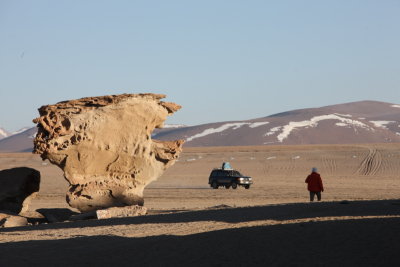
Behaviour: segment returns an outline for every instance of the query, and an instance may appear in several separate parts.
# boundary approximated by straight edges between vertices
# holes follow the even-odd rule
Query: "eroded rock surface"
[[[173,164],[182,150],[183,140],[171,141],[159,141],[151,139],[152,130],[162,127],[167,116],[181,108],[178,104],[159,101],[166,95],[146,94],[124,94],[118,95],[95,97],[91,97],[61,102],[54,105],[43,106],[39,109],[40,117],[33,121],[38,124],[38,132],[34,141],[34,153],[41,154],[41,157],[60,167],[64,172],[64,176],[70,184],[66,199],[70,206],[85,212],[114,206],[143,205],[143,190],[145,186],[162,175],[165,169]]]
[[[39,191],[40,183],[40,172],[34,169],[26,167],[18,167],[16,168],[8,169],[0,171],[0,210],[4,210],[9,211],[13,213],[18,214],[22,211],[26,210],[32,197]]]

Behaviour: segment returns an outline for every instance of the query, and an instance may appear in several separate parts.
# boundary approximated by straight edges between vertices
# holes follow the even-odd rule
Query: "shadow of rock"
[[[41,214],[46,218],[48,222],[52,223],[57,222],[62,222],[67,220],[73,215],[79,214],[69,209],[63,208],[54,208],[52,209],[37,209],[36,211]]]
[[[33,241],[0,244],[0,266],[37,266],[41,264],[63,266],[240,266],[399,266],[400,262],[399,248],[400,226],[400,218],[345,220],[267,226],[262,226],[215,231],[185,236],[158,236],[139,238],[129,238],[110,236],[79,237],[65,240]]]
[[[23,231],[53,229],[58,229],[82,227],[93,227],[113,225],[143,224],[160,223],[179,223],[209,221],[218,221],[232,223],[248,222],[262,220],[275,220],[280,221],[320,217],[321,218],[326,217],[361,216],[377,216],[400,215],[399,200],[373,200],[371,201],[350,201],[345,205],[338,202],[300,203],[259,206],[252,207],[232,208],[179,212],[168,214],[157,214],[135,217],[119,218],[115,218],[103,220],[90,220],[52,224],[40,225],[27,227],[0,229],[0,232]]]

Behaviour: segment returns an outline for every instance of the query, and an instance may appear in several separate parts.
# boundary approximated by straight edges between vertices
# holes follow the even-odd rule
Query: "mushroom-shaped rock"
[[[37,124],[38,132],[34,140],[34,153],[41,154],[42,159],[47,159],[62,169],[66,179],[70,184],[66,197],[68,204],[73,207],[85,212],[114,206],[143,205],[143,191],[145,186],[159,177],[167,168],[173,164],[182,150],[183,140],[169,141],[162,141],[152,140],[151,135],[154,129],[162,127],[167,116],[180,109],[180,105],[159,101],[166,95],[150,94],[124,94],[96,97],[90,97],[74,100],[60,102],[54,105],[43,106],[39,109],[40,117],[33,120]]]
[[[34,169],[26,167],[16,167],[18,168],[7,169],[0,171],[0,210],[3,210],[18,214],[22,211],[27,210],[30,201],[33,196],[39,191],[40,183],[40,172]]]

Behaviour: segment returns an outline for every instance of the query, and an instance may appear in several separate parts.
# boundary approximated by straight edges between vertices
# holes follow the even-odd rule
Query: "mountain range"
[[[171,140],[182,139],[186,140],[185,146],[235,146],[258,145],[284,145],[307,144],[340,144],[363,143],[390,143],[400,142],[400,105],[375,101],[361,101],[315,108],[309,108],[289,111],[249,120],[239,121],[217,122],[193,126],[177,125],[168,125],[161,129],[157,129],[153,132],[152,139]],[[19,133],[1,139],[2,132],[9,134],[0,128],[0,152],[20,152],[31,151],[33,146],[32,140],[36,132],[36,126]]]

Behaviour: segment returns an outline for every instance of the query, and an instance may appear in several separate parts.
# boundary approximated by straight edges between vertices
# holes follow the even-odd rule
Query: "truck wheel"
[[[212,183],[212,187],[213,189],[217,189],[218,187],[218,186],[217,182],[213,181]]]
[[[230,188],[230,185],[226,185],[225,188],[228,189]]]
[[[250,185],[245,185],[245,189],[249,189],[250,187]]]
[[[236,189],[237,188],[237,184],[234,182],[232,184],[231,183],[232,189]]]

